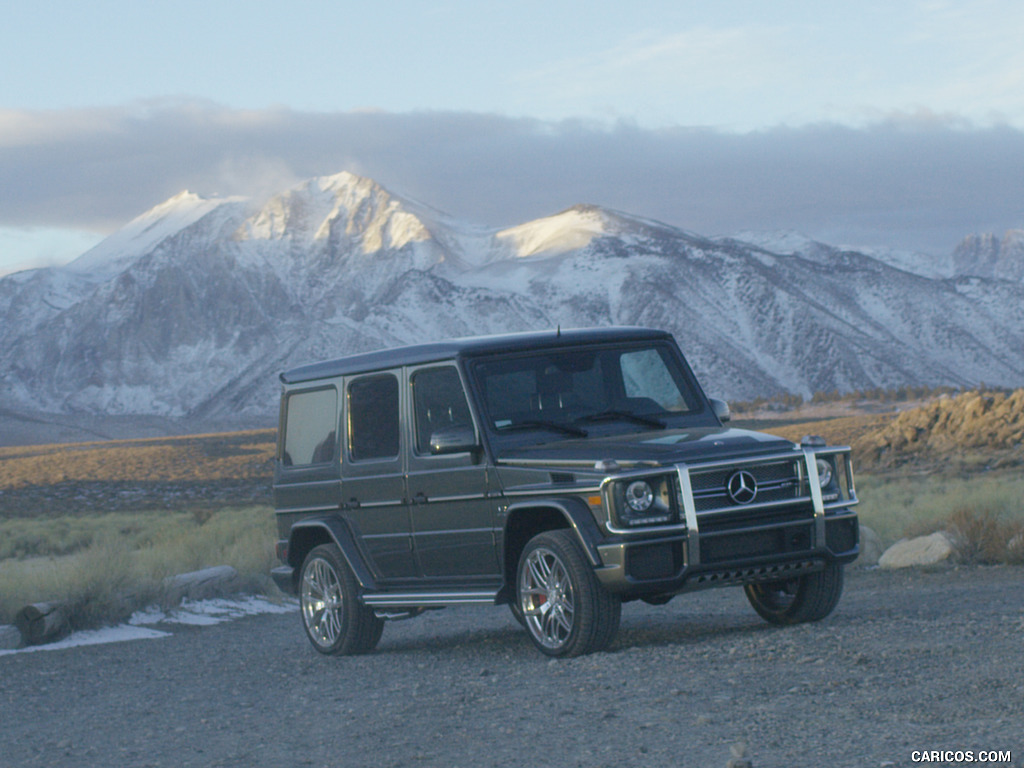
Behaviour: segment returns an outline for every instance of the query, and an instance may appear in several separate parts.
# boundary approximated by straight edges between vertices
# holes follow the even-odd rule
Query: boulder
[[[937,532],[931,535],[908,539],[902,539],[894,544],[881,555],[878,564],[881,568],[894,569],[915,566],[924,566],[933,565],[948,559],[954,552],[953,542],[946,532]]]

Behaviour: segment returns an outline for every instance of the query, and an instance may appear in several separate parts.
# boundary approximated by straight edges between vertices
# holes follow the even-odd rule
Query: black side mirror
[[[730,421],[731,415],[729,407],[725,401],[718,399],[710,398],[710,402],[712,410],[718,419],[723,423]]]
[[[477,451],[480,447],[477,441],[473,427],[466,425],[458,425],[438,429],[430,435],[430,447],[432,455],[442,455]]]

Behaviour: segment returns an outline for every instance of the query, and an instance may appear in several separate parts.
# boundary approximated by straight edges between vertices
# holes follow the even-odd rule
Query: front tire
[[[556,530],[537,535],[528,542],[520,558],[517,574],[517,607],[532,641],[541,652],[551,657],[572,657],[603,650],[613,641],[618,629],[621,613],[621,599],[603,589],[572,531]]]
[[[786,580],[780,581],[744,584],[744,592],[755,611],[768,622],[779,625],[789,625],[821,620],[830,614],[837,604],[842,593],[844,580],[842,566],[836,563],[828,563],[823,570]]]
[[[376,646],[382,634],[384,622],[376,616],[372,610],[358,601],[358,585],[336,544],[325,544],[316,547],[309,552],[301,568],[299,590],[301,614],[304,628],[311,643],[318,652],[325,654],[354,654],[368,652]]]

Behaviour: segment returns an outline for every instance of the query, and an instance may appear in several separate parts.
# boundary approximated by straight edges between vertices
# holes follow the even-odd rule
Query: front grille
[[[728,486],[730,479],[741,469],[751,474],[757,485],[757,495],[751,504],[777,503],[797,499],[804,490],[798,459],[786,459],[767,463],[738,467],[715,468],[706,470],[695,467],[690,469],[690,479],[697,513],[720,509],[741,506],[729,496]]]

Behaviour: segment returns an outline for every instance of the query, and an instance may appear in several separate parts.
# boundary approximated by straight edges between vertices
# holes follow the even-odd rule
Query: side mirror
[[[430,435],[430,447],[432,455],[442,455],[475,451],[480,448],[473,427],[464,425],[441,428]]]
[[[710,402],[712,410],[718,419],[723,423],[730,421],[731,415],[729,407],[725,401],[718,399],[710,398]]]

